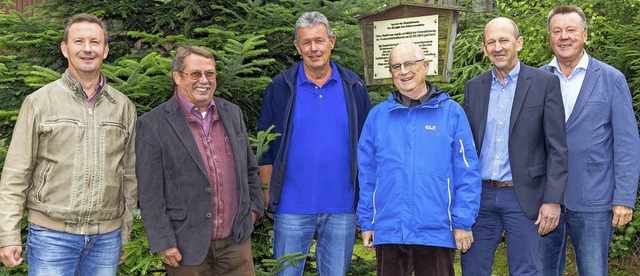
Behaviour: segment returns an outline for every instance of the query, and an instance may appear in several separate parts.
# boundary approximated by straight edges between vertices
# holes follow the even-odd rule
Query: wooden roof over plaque
[[[397,5],[391,6],[379,12],[366,14],[358,17],[360,24],[365,79],[366,85],[384,85],[393,83],[391,77],[388,66],[388,58],[390,50],[400,42],[411,41],[421,46],[430,64],[427,74],[427,80],[435,82],[449,82],[450,80],[459,11],[483,11],[489,9],[492,4],[492,0],[475,1],[473,7],[458,6],[456,0],[435,1],[400,1]]]

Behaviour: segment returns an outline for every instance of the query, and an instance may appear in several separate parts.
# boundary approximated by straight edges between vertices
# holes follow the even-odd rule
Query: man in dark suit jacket
[[[161,254],[169,275],[189,275],[205,272],[215,275],[254,275],[250,239],[254,223],[263,213],[263,198],[258,175],[258,166],[248,140],[241,110],[236,105],[213,96],[216,86],[216,74],[215,61],[211,53],[201,48],[188,46],[177,49],[173,63],[173,77],[176,87],[175,97],[140,117],[138,121],[136,148],[137,157],[136,166],[140,196],[139,201],[143,221],[152,252]]]
[[[472,229],[475,241],[468,252],[462,255],[462,275],[491,275],[494,253],[504,231],[507,244],[507,253],[510,275],[537,275],[536,257],[540,237],[557,227],[567,174],[567,149],[565,137],[564,113],[558,78],[552,75],[519,62],[517,52],[522,48],[523,40],[514,21],[506,18],[495,18],[486,25],[484,33],[483,50],[494,66],[492,70],[476,77],[466,83],[463,107],[468,117],[479,154],[483,184],[480,212]]]

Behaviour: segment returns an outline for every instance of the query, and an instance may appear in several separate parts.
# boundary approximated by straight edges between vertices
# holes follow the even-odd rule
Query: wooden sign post
[[[362,38],[363,60],[366,85],[381,85],[392,84],[392,80],[388,65],[389,52],[394,46],[401,42],[409,41],[421,46],[430,64],[427,77],[430,81],[441,82],[449,82],[451,73],[458,17],[460,11],[466,11],[481,10],[489,6],[485,1],[477,1],[483,6],[470,7],[455,6],[457,1],[401,1],[398,5],[392,6],[378,13],[367,14],[359,17]],[[448,2],[439,4],[432,2]]]

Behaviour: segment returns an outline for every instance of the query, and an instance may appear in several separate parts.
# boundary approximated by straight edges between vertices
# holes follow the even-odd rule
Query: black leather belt
[[[482,180],[482,183],[486,185],[490,185],[491,186],[500,188],[511,187],[513,186],[513,182],[511,181],[507,181],[503,182],[492,180]]]

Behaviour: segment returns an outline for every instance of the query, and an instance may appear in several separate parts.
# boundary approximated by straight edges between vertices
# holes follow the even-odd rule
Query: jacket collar
[[[570,118],[566,118],[566,125],[567,129],[571,127],[575,121],[586,104],[594,89],[595,85],[599,79],[601,75],[600,71],[601,67],[598,60],[589,55],[585,52],[588,57],[588,65],[586,69],[585,77],[581,87],[573,109],[569,117]],[[554,67],[552,67],[550,63],[540,68],[546,71],[553,73]]]
[[[429,89],[428,95],[429,94],[427,102],[416,106],[416,108],[421,108],[425,107],[432,108],[437,108],[443,105],[443,102],[451,98],[444,90],[441,90],[436,86],[428,82],[426,82]],[[400,108],[409,108],[401,104],[396,98],[400,96],[398,91],[395,91],[389,94],[387,101],[391,104],[389,106],[390,110],[394,110]]]
[[[350,86],[354,84],[359,81],[359,77],[356,74],[349,71],[336,62],[331,62],[334,63],[342,80]],[[295,65],[291,67],[286,71],[283,74],[285,80],[289,85],[293,85],[296,82],[299,66],[301,66],[302,60]]]
[[[168,100],[164,105],[164,110],[167,114],[165,115],[170,126],[179,138],[182,143],[186,148],[192,158],[196,163],[201,172],[208,178],[208,173],[200,151],[190,129],[182,107],[181,107],[176,95]],[[218,111],[222,122],[229,138],[233,141],[237,140],[235,132],[233,132],[233,124],[231,116],[233,105],[222,99],[216,97],[212,98]],[[235,145],[231,144],[233,148]]]
[[[191,157],[195,162],[202,173],[208,178],[207,170],[194,137],[193,136],[188,124],[186,116],[176,96],[169,99],[164,106],[164,109],[167,113],[166,117],[169,124],[189,153]]]
[[[588,64],[584,79],[577,98],[573,109],[570,115],[567,119],[566,124],[567,128],[571,127],[575,121],[580,115],[581,112],[586,105],[593,92],[595,87],[601,76],[600,66],[596,60],[593,57],[589,56]]]
[[[60,79],[64,86],[70,90],[74,96],[86,101],[87,96],[78,80],[70,73],[69,69],[66,69],[62,75]],[[107,87],[106,78],[103,77],[104,81],[103,85],[96,91],[95,102],[98,103],[103,97],[108,99],[111,102],[115,104],[116,102],[114,98],[109,95]]]
[[[532,70],[536,70],[531,67],[524,64],[520,61],[521,68],[518,77],[512,106],[512,110],[510,115],[509,134],[513,131],[516,121],[519,116],[527,94],[530,92],[531,84],[532,84],[531,77]]]

